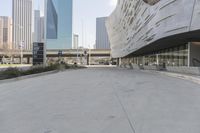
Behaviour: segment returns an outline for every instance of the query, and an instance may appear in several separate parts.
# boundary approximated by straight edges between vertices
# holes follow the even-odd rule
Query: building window
[[[134,63],[139,65],[143,62],[141,61],[144,60],[144,64],[142,65],[150,66],[161,65],[165,64],[167,66],[188,66],[188,44],[184,44],[184,45],[174,47],[158,51],[151,54],[138,57],[134,57]],[[159,61],[157,62],[157,59]],[[159,63],[160,64],[156,64],[158,63]]]

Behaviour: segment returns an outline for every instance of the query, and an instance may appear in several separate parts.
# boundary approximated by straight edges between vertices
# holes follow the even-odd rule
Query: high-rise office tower
[[[110,49],[110,44],[107,31],[105,22],[106,22],[107,17],[100,17],[102,18],[97,18],[96,21],[96,49]]]
[[[12,6],[13,14],[13,48],[15,49],[19,49],[21,44],[23,43],[23,49],[27,50],[31,50],[32,42],[32,8],[33,4],[32,0],[13,0],[13,8]]]
[[[3,49],[3,21],[0,17],[0,49]]]
[[[33,41],[36,42],[43,42],[44,40],[44,17],[41,17],[40,14],[40,10],[35,10],[34,13],[34,37]]]
[[[39,41],[44,42],[44,38],[45,40],[44,35],[44,29],[45,29],[44,25],[45,21],[44,23],[44,17],[40,17],[40,38],[41,40]]]
[[[58,50],[67,49],[71,49],[72,47],[72,24],[73,0],[45,0],[45,17],[45,31],[46,45],[47,49],[60,49]]]
[[[40,29],[41,29],[40,14],[40,10],[35,10],[34,13],[34,37],[33,41],[35,42],[39,42],[42,40],[40,39],[41,37],[40,33],[41,35]]]
[[[4,16],[0,16],[0,49],[7,50],[12,49],[12,19],[10,17]]]

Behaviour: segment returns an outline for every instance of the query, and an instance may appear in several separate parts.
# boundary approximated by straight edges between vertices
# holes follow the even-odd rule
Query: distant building
[[[76,34],[74,34],[73,37],[73,49],[77,49],[79,45],[79,36]]]
[[[0,49],[3,49],[3,21],[1,17],[0,20]]]
[[[44,21],[44,17],[40,17],[40,41],[43,42],[44,42],[45,37],[44,39],[44,33],[45,27],[44,26],[45,22]]]
[[[33,41],[36,42],[41,42],[41,30],[40,32],[41,28],[41,23],[40,14],[40,10],[35,10],[34,13],[34,37]]]
[[[94,44],[93,47],[93,49],[96,49],[96,44]]]
[[[12,49],[12,19],[8,17],[4,16],[0,16],[0,49],[9,50],[7,49]]]
[[[40,42],[40,28],[41,30],[40,26],[41,28],[40,23],[40,10],[35,10],[34,13],[34,42]]]
[[[97,18],[96,21],[96,49],[110,49],[110,44],[107,31],[105,23],[107,18],[108,17],[100,17],[102,18]]]
[[[45,10],[45,23],[46,21],[45,26],[46,32],[45,30],[46,45],[47,49],[60,49],[58,50],[67,49],[72,49],[72,28],[72,24],[73,0],[45,0],[46,9]]]
[[[34,40],[32,41],[37,42],[44,42],[44,17],[41,17],[40,14],[40,10],[35,10],[34,13]]]
[[[20,47],[20,45],[23,41],[23,49],[27,50],[31,50],[32,46],[32,11],[33,7],[32,9],[33,4],[32,0],[12,0],[13,5],[12,9],[13,13],[13,43],[14,49],[19,49]]]

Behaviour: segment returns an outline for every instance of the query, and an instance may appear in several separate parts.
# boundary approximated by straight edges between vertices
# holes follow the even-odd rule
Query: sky
[[[117,0],[74,0],[73,19],[73,33],[78,34],[79,36],[79,45],[81,46],[88,47],[92,48],[95,43],[96,37],[96,18],[98,17],[102,17],[109,16],[115,8],[116,4],[117,4]],[[0,0],[0,16],[12,16],[12,0]],[[43,15],[43,0],[34,0],[34,8],[37,9],[41,9]]]

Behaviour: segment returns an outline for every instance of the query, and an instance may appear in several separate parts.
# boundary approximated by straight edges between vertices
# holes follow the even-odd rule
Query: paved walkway
[[[166,76],[156,73],[121,69],[117,68],[87,68],[89,69],[75,70],[70,70],[65,72],[29,79],[4,84],[0,84],[0,133],[200,133],[200,85],[189,81]]]

